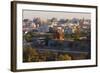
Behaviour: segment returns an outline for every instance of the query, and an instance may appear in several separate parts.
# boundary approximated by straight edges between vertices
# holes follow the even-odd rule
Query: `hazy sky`
[[[84,13],[76,12],[78,13],[74,12],[60,12],[46,11],[37,11],[27,10],[23,10],[23,19],[33,19],[35,17],[39,17],[43,19],[49,19],[54,17],[58,19],[62,19],[60,18],[65,19],[69,18],[68,19],[76,18],[83,19],[81,18],[87,19],[91,19],[91,14],[89,13]]]

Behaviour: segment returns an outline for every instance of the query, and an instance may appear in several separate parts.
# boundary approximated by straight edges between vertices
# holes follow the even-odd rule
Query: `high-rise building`
[[[57,27],[57,29],[54,33],[54,39],[60,40],[64,40],[64,31],[61,27]]]

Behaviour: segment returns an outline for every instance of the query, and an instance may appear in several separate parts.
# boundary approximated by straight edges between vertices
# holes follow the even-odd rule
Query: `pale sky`
[[[76,18],[83,19],[81,18],[87,19],[91,19],[91,14],[89,13],[84,13],[76,12],[78,13],[74,12],[60,12],[46,11],[36,11],[28,10],[24,10],[23,13],[23,19],[31,19],[31,20],[35,17],[39,17],[43,19],[50,19],[54,17],[58,19],[58,20],[61,19],[69,19]]]

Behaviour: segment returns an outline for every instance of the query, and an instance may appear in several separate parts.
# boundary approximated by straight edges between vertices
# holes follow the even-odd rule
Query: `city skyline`
[[[27,11],[23,11],[23,45],[23,62],[37,62],[50,61],[54,61],[75,60],[90,59],[91,57],[91,38],[91,14],[89,13],[76,13],[60,12],[36,11],[29,11],[25,10]]]

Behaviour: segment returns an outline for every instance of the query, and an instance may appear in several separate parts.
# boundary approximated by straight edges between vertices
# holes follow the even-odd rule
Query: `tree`
[[[51,20],[51,22],[56,22],[57,20],[57,18],[53,17]]]
[[[63,24],[69,21],[66,19],[67,20],[63,19],[60,19],[59,22],[59,24]]]
[[[28,19],[24,19],[23,22],[28,22],[30,20]]]
[[[71,56],[70,56],[67,54],[60,54],[58,58],[58,60],[71,60]]]
[[[29,33],[28,31],[28,33],[24,35],[24,37],[27,42],[31,42],[32,40],[33,34],[34,33],[30,31]]]
[[[38,54],[37,50],[31,47],[26,47],[28,48],[24,48],[23,55],[24,61],[27,62],[25,61],[30,62],[31,62],[33,58],[35,61],[35,59]]]
[[[78,40],[80,37],[80,30],[79,26],[76,26],[75,34],[75,38],[73,39]]]
[[[40,18],[34,18],[33,21],[37,26],[37,24],[41,25],[41,21],[42,22]]]

